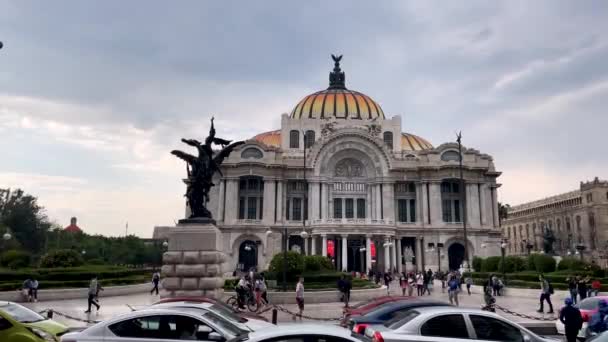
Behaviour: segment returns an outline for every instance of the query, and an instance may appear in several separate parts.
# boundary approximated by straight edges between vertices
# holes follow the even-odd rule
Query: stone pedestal
[[[211,222],[206,223],[186,220],[181,220],[175,228],[170,229],[168,236],[168,251],[163,254],[162,279],[162,287],[161,298],[181,296],[202,296],[214,298],[220,298],[223,293],[224,280],[222,276],[221,264],[226,260],[226,255],[221,252],[221,234],[218,228]]]

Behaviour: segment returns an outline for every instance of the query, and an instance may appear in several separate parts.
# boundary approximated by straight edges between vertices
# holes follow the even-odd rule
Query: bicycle
[[[244,299],[244,303],[247,307],[247,309],[251,312],[257,312],[259,307],[258,308],[258,303],[256,300],[255,296],[251,290],[249,290],[245,292]],[[232,306],[234,310],[240,310],[239,306],[238,295],[236,295],[228,298],[226,301],[227,304]]]

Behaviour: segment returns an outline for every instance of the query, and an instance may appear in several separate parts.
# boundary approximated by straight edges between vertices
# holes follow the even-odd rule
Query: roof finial
[[[332,72],[330,72],[329,77],[330,85],[328,89],[346,89],[345,84],[345,73],[341,71],[340,66],[340,62],[342,58],[342,55],[336,56],[332,54],[331,56],[334,62],[334,68]]]

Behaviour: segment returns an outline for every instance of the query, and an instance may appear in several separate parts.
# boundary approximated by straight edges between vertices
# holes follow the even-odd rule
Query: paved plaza
[[[144,293],[136,295],[107,297],[100,297],[101,309],[90,314],[85,314],[87,299],[83,298],[79,300],[47,301],[25,304],[36,311],[50,309],[83,320],[105,320],[120,314],[127,313],[133,308],[142,308],[159,300],[159,296]],[[516,312],[530,316],[552,318],[557,316],[545,314],[543,315],[536,313],[539,301],[535,298],[519,296],[508,296],[497,297],[497,304]],[[322,322],[332,323],[331,319],[341,317],[343,303],[323,303],[321,304],[308,304],[305,308],[305,314],[316,318],[323,319]],[[482,288],[474,285],[471,296],[466,295],[466,290],[460,294],[460,303],[462,307],[479,308],[483,303]],[[424,297],[441,300],[448,302],[447,293],[442,293],[440,283],[436,282],[435,289],[430,296]],[[66,318],[56,314],[55,319],[72,327],[79,327],[87,325],[87,323]],[[551,297],[556,311],[562,304],[566,294],[560,291]],[[530,323],[535,321],[499,312],[498,313],[513,321]],[[279,311],[278,322],[293,322],[293,316]],[[298,309],[295,304],[288,304],[282,306],[290,311],[294,312]],[[395,286],[391,289],[391,295],[400,295],[400,289]],[[271,311],[263,313],[266,318],[271,319]],[[308,292],[305,296],[312,296],[313,292]]]

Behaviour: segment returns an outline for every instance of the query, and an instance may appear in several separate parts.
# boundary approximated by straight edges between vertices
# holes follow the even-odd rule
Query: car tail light
[[[375,332],[373,335],[372,342],[384,342],[384,340],[380,332]]]
[[[583,322],[588,322],[589,320],[589,314],[585,312],[581,312],[581,314]]]
[[[365,330],[368,326],[368,324],[357,324],[353,327],[352,331],[357,334],[364,335],[365,331]]]

